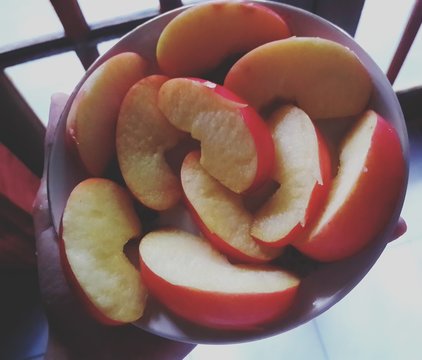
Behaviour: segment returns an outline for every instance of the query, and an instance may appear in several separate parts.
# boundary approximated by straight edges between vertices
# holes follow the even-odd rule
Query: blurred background
[[[28,192],[28,196],[34,193],[43,165],[42,142],[47,121],[51,94],[58,92],[70,93],[91,63],[108,49],[123,35],[138,25],[164,11],[182,5],[181,1],[133,0],[106,1],[78,0],[0,0],[0,130],[1,142],[30,172],[18,167],[1,167],[0,246],[9,256],[0,257],[0,289],[2,299],[0,305],[0,359],[42,359],[48,336],[48,327],[43,313],[38,292],[29,202],[20,203],[4,190],[5,171],[17,171],[35,184]],[[351,34],[387,75],[399,97],[405,115],[410,141],[410,173],[409,188],[402,215],[408,223],[408,231],[401,239],[389,245],[370,273],[346,298],[315,320],[289,332],[269,339],[243,344],[216,346],[199,346],[188,356],[188,360],[213,359],[219,356],[229,359],[415,359],[421,358],[420,339],[422,332],[422,230],[420,218],[422,199],[422,32],[418,30],[422,16],[421,0],[366,0],[347,1],[325,0],[283,1],[309,10],[333,22]],[[17,241],[21,251],[19,255],[7,247],[6,240]],[[16,240],[15,234],[20,234],[24,241]],[[184,5],[198,1],[183,1]]]
[[[58,91],[70,93],[85,71],[76,53],[68,43],[56,41],[64,36],[65,30],[52,4],[61,1],[33,0],[1,0],[0,5],[0,53],[8,55],[9,61],[2,61],[1,65],[6,66],[5,73],[21,93],[43,123],[47,121],[50,94]],[[377,0],[359,0],[350,2],[356,4],[356,13],[363,4],[357,24],[349,25],[349,32],[353,32],[353,25],[356,25],[355,39],[369,54],[375,60],[382,70],[387,71],[399,43],[414,4],[416,0],[393,0],[389,1]],[[152,16],[159,11],[159,2],[155,0],[129,0],[107,1],[99,7],[97,1],[87,0],[79,0],[78,3],[87,24],[97,30],[121,22],[134,21],[144,16]],[[394,83],[394,90],[402,90],[422,84],[422,32],[419,31]],[[116,42],[111,30],[98,35],[97,49],[99,54],[103,53]],[[20,60],[18,54],[10,53],[20,47],[30,46],[44,41],[52,43],[45,46],[45,50],[29,50]],[[297,6],[307,7],[306,3],[315,3],[315,1],[290,1]],[[120,35],[129,30],[131,23],[121,29],[116,29]],[[347,22],[341,18],[340,11],[336,9],[338,17],[336,21],[340,24]],[[349,7],[346,0],[342,6],[345,10]],[[334,10],[330,15],[333,21],[336,14]],[[187,4],[196,2],[191,0],[182,2]],[[53,46],[60,46],[56,54]],[[16,60],[12,61],[12,56],[16,56]],[[329,14],[329,8],[324,12]],[[354,15],[349,13],[350,18]]]

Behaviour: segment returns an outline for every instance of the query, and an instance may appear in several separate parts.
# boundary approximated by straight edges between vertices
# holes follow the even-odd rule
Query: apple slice
[[[157,60],[162,71],[166,74],[173,77],[186,76],[198,76],[207,71],[214,69],[226,59],[246,52],[262,44],[290,36],[290,32],[285,22],[278,14],[263,6],[255,4],[242,2],[226,2],[202,4],[188,9],[177,16],[166,26],[161,34],[157,44]]]
[[[268,245],[275,246],[283,246],[292,242],[304,234],[322,207],[326,199],[331,181],[331,162],[328,147],[309,117],[305,112],[294,106],[289,105],[282,107],[273,114],[269,121],[269,126],[272,132],[275,148],[275,163],[273,179],[279,183],[280,187],[264,205],[256,212],[251,231],[252,236]]]
[[[67,120],[67,133],[72,145],[76,147],[77,153],[88,173],[94,176],[102,176],[115,154],[115,130],[119,109],[124,96],[131,86],[146,74],[147,62],[136,53],[125,52],[112,57],[96,68],[80,88],[71,106]]]
[[[140,279],[140,274],[124,254],[124,245],[131,239],[139,236],[141,231],[141,224],[135,212],[130,194],[123,188],[108,179],[93,178],[83,181],[76,186],[71,193],[67,202],[62,219],[61,240],[60,246],[62,265],[71,284],[91,315],[103,324],[115,325],[134,321],[142,316],[146,301],[147,292]]]
[[[364,113],[351,131],[346,137],[341,147],[338,173],[333,182],[326,207],[317,221],[309,236],[304,240],[294,245],[303,253],[315,259],[322,261],[335,261],[354,255],[374,240],[381,233],[393,216],[405,183],[406,167],[399,138],[390,124],[371,109]]]
[[[159,75],[153,75],[140,80],[129,90],[122,103],[116,129],[116,146],[119,165],[124,179],[128,187],[138,200],[146,206],[155,210],[164,210],[170,208],[178,202],[182,193],[179,177],[175,175],[165,159],[165,152],[175,147],[187,135],[173,127],[157,107],[158,92],[161,86],[169,78]]]
[[[202,232],[213,244],[218,249],[232,260],[245,262],[260,263],[274,259],[281,254],[281,249],[269,248],[263,245],[259,245],[250,235],[250,231],[253,218],[251,214],[245,209],[241,195],[232,192],[208,174],[199,163],[200,152],[191,152],[184,160],[181,171],[181,181],[187,205],[192,214],[195,221]]]
[[[235,95],[220,86],[210,82],[198,79],[177,78],[170,80],[163,84],[159,91],[158,106],[172,124],[179,129],[191,133],[192,137],[201,142],[201,164],[208,172],[225,186],[236,193],[241,193],[258,187],[268,179],[272,170],[274,155],[274,148],[271,136],[267,126],[255,110],[246,104]]]
[[[200,238],[180,230],[168,229],[149,233],[141,240],[140,247],[141,275],[151,294],[175,314],[185,319],[201,325],[213,328],[238,329],[247,329],[278,320],[288,312],[294,301],[300,281],[297,277],[280,269],[263,265],[259,266],[233,265],[207,242]]]
[[[229,71],[223,85],[244,99],[252,106],[261,110],[277,101],[294,103],[306,112],[312,120],[326,118],[332,118],[358,115],[366,109],[372,90],[372,83],[368,73],[356,55],[349,49],[338,43],[325,39],[313,37],[293,37],[263,45],[249,52],[233,65]]]

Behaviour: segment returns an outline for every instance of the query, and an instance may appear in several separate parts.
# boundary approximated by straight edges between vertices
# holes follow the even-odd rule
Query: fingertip
[[[406,233],[407,229],[407,225],[405,221],[402,217],[400,217],[393,232],[393,235],[391,241],[398,239],[400,237]]]

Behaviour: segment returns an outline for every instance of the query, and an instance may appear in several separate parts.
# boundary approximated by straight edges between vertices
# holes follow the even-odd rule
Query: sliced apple
[[[72,104],[67,120],[67,133],[72,145],[76,147],[77,153],[88,173],[94,176],[102,176],[115,155],[115,130],[119,109],[124,96],[131,86],[146,74],[147,62],[136,53],[125,52],[112,57],[96,68],[80,88]]]
[[[174,174],[165,158],[165,153],[176,146],[187,134],[178,130],[170,123],[157,107],[158,92],[161,86],[169,78],[158,75],[152,75],[141,80],[131,87],[124,99],[120,111],[116,131],[116,146],[119,165],[124,179],[128,187],[138,200],[146,206],[155,210],[164,210],[170,208],[178,202],[182,194],[179,177]]]
[[[267,126],[256,111],[231,92],[216,84],[198,79],[176,78],[168,81],[161,86],[159,93],[158,104],[160,109],[174,126],[186,132],[190,132],[193,138],[201,141],[201,164],[208,172],[225,186],[236,193],[241,193],[259,186],[267,180],[272,170],[274,155],[274,148],[271,136]]]
[[[258,244],[250,234],[253,216],[245,209],[241,195],[232,192],[208,174],[199,163],[200,152],[191,152],[184,160],[181,171],[181,179],[187,205],[192,214],[195,221],[202,232],[213,244],[217,248],[232,260],[245,262],[260,263],[271,260],[280,255],[282,250],[271,248]]]
[[[263,45],[249,52],[234,64],[227,75],[224,85],[241,97],[251,105],[260,110],[278,101],[293,103],[305,111],[312,119],[344,117],[357,115],[364,111],[368,103],[372,90],[372,83],[367,71],[354,52],[340,44],[329,40],[313,37],[293,37]]]
[[[322,207],[326,199],[331,181],[331,162],[328,148],[325,142],[305,112],[294,106],[283,106],[272,115],[269,121],[269,126],[272,132],[275,148],[275,163],[273,179],[279,183],[280,187],[272,196],[256,213],[250,233],[257,239],[268,245],[275,246],[283,246],[290,243],[303,235]]]
[[[227,58],[244,53],[262,44],[290,36],[290,32],[285,22],[278,14],[263,6],[255,4],[242,2],[228,2],[223,2],[203,4],[191,8],[178,15],[166,26],[161,34],[157,44],[157,60],[162,71],[166,74],[173,77],[186,76],[197,76],[215,68]]]
[[[346,137],[341,147],[338,173],[333,182],[326,207],[317,221],[309,236],[304,240],[294,245],[303,253],[315,259],[322,261],[336,261],[354,255],[374,240],[383,230],[392,218],[405,182],[405,163],[399,138],[393,127],[385,120],[373,111],[369,109],[359,120],[351,131]]]
[[[262,324],[278,320],[288,312],[294,301],[300,281],[297,277],[280,269],[263,265],[259,266],[233,265],[206,241],[183,231],[169,229],[148,233],[142,240],[140,244],[140,256],[142,277],[151,294],[176,315],[198,324],[213,328],[242,329],[256,327]]]
[[[102,323],[113,325],[131,322],[141,317],[145,307],[147,291],[140,280],[140,274],[124,254],[124,246],[130,239],[140,236],[141,230],[141,224],[134,210],[132,198],[126,190],[108,179],[92,178],[83,181],[76,186],[70,195],[65,208],[62,221],[61,242],[61,258],[64,271],[77,294],[93,317]]]

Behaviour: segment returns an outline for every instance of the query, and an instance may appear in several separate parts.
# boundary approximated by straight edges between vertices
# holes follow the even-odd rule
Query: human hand
[[[115,327],[103,326],[88,316],[71,290],[63,274],[60,262],[57,236],[51,220],[47,195],[46,179],[44,175],[34,206],[34,217],[36,236],[36,241],[40,286],[49,324],[49,340],[46,359],[60,360],[65,359],[135,359],[161,360],[170,359],[182,359],[193,349],[194,345],[167,340],[143,331],[131,325]],[[49,122],[46,135],[45,148],[45,170],[48,163],[48,157],[55,129],[59,118],[68,97],[64,94],[57,94],[52,97]],[[406,223],[401,217],[391,238],[396,239],[406,232]]]
[[[193,349],[194,345],[171,341],[143,331],[131,325],[112,327],[99,324],[89,316],[73,293],[62,271],[59,254],[58,238],[50,216],[46,182],[46,171],[49,153],[54,133],[59,117],[68,98],[66,94],[55,94],[52,98],[45,143],[45,162],[44,175],[34,205],[34,217],[39,278],[41,294],[44,303],[49,326],[49,340],[45,359],[57,360],[68,359],[89,360],[102,359],[146,359],[150,360],[157,359],[182,359]]]
[[[397,239],[403,235],[404,235],[407,230],[407,225],[405,221],[402,217],[400,217],[396,226],[393,232],[392,237],[390,241],[392,241]]]

